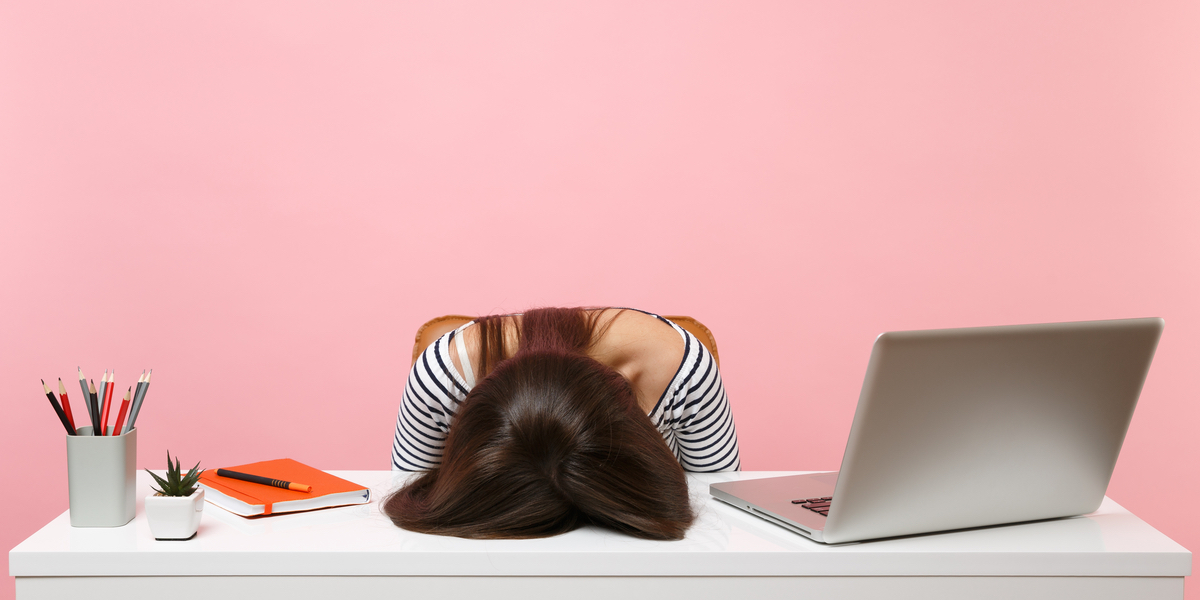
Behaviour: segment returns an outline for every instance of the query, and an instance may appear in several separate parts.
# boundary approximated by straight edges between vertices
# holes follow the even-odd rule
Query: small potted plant
[[[184,475],[181,474],[180,463],[177,456],[173,464],[168,450],[168,465],[165,479],[147,470],[159,486],[151,488],[157,493],[145,498],[145,509],[152,535],[158,540],[186,540],[194,537],[200,522],[204,502],[204,490],[196,488],[201,471],[198,463]]]

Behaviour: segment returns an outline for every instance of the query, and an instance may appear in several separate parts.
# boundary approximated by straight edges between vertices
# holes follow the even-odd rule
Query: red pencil
[[[113,430],[114,435],[121,435],[123,425],[126,418],[130,400],[132,387],[130,387],[126,394],[125,394],[121,405],[116,423]]]
[[[108,429],[107,425],[111,407],[111,399],[114,387],[113,376],[106,371],[105,375],[108,377],[108,384],[105,388],[105,396],[103,400],[101,431],[101,435],[108,435]]]
[[[72,412],[68,400],[67,393],[60,377],[57,383],[59,383],[61,404],[69,423],[71,424],[72,430],[76,429],[73,419]]]

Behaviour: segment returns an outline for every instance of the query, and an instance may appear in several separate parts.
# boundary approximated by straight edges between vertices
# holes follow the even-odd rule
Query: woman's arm
[[[717,365],[711,354],[695,337],[688,333],[685,339],[684,377],[677,382],[675,389],[668,390],[671,403],[663,417],[671,423],[676,439],[676,453],[685,471],[698,472],[734,471],[740,469],[740,460],[736,430],[732,413]]]
[[[444,442],[456,409],[468,392],[464,382],[449,360],[449,346],[457,332],[450,332],[435,341],[420,355],[410,371],[398,412],[391,457],[393,470],[412,471],[425,471],[440,465]]]

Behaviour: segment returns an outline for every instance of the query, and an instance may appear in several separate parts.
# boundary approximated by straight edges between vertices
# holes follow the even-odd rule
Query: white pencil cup
[[[118,527],[129,523],[135,515],[135,493],[136,429],[119,436],[92,436],[92,426],[79,428],[76,436],[67,436],[67,453],[71,526],[76,527]]]

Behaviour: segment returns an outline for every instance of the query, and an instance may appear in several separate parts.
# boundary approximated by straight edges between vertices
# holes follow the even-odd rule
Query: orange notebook
[[[370,502],[370,490],[361,485],[343,479],[291,459],[278,459],[222,468],[312,486],[311,493],[300,492],[218,476],[215,469],[206,470],[200,475],[199,483],[205,490],[206,501],[236,514],[244,516],[257,516],[355,504],[364,504]]]

